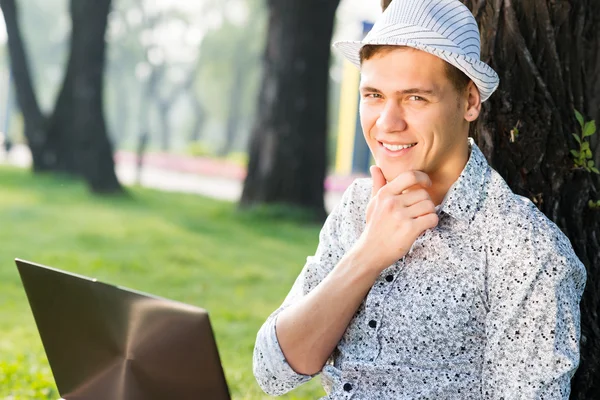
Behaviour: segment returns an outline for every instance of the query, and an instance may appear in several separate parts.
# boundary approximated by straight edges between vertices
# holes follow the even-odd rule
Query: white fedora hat
[[[488,99],[498,86],[499,78],[496,72],[488,65],[480,60],[480,37],[478,27],[474,17],[467,7],[458,0],[393,0],[376,22],[373,28],[362,41],[341,41],[334,43],[334,47],[338,49],[350,62],[360,68],[360,49],[366,45],[394,45],[410,47],[421,50],[436,56],[453,65],[467,75],[479,89],[482,102]]]

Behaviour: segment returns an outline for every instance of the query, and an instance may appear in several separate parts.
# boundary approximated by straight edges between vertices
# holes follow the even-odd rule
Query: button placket
[[[381,314],[381,306],[384,298],[380,290],[372,290],[368,295],[364,318],[362,322],[365,334],[368,335],[368,353],[364,354],[365,360],[369,361],[373,361],[379,353],[379,341],[377,337],[379,322]]]
[[[354,382],[345,382],[342,388],[342,392],[343,398],[348,400],[354,397],[355,394],[357,390],[357,384]]]
[[[394,286],[394,283],[403,263],[403,258],[382,272],[376,281],[368,295],[365,304],[365,316],[363,322],[366,325],[365,330],[370,338],[369,354],[365,356],[367,361],[374,361],[380,355],[381,345],[379,339],[379,332],[383,317],[383,306]]]
[[[378,338],[379,324],[381,312],[381,307],[380,300],[374,304],[373,311],[367,315],[365,321],[363,322],[365,325],[365,330],[369,338],[369,354],[365,354],[367,361],[372,361],[376,358],[379,353],[379,348],[380,346]]]
[[[355,373],[342,374],[341,385],[341,391],[339,392],[342,396],[341,397],[345,399],[350,399],[354,397],[357,392],[360,385],[359,382],[360,377]]]
[[[411,246],[406,256],[405,257],[409,257],[412,256],[415,249],[416,248],[429,240],[434,233],[434,231],[438,229],[439,225],[431,229],[427,229],[423,234],[419,236]]]
[[[389,284],[395,281],[396,277],[401,269],[404,263],[404,257],[396,261],[393,265],[386,269],[382,271],[376,282],[374,286],[379,286],[381,289],[381,293],[386,294],[389,292],[390,288]]]

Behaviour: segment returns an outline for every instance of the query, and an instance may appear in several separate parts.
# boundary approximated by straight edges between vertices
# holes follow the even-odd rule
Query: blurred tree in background
[[[264,55],[263,74],[256,118],[250,143],[248,172],[241,201],[241,207],[249,207],[261,204],[284,203],[302,207],[314,211],[320,218],[325,216],[323,198],[326,161],[328,90],[330,49],[335,13],[340,0],[290,0],[286,1],[268,0],[269,23],[266,49]]]
[[[137,148],[141,136],[148,135],[150,149],[180,153],[204,148],[200,155],[215,156],[229,154],[242,161],[238,153],[245,152],[255,109],[261,68],[260,57],[265,44],[266,8],[265,0],[217,0],[157,2],[153,0],[114,0],[108,16],[104,97],[105,112],[109,135],[115,149],[130,150]],[[51,114],[65,74],[65,65],[69,52],[71,20],[68,10],[69,0],[30,0],[17,2],[23,43],[27,51],[32,85],[43,114]],[[20,141],[21,115],[15,112],[15,123],[11,129],[16,140]]]
[[[222,121],[221,134],[214,144],[214,150],[217,155],[224,156],[233,151],[246,151],[249,136],[257,107],[257,100],[262,68],[260,61],[265,45],[267,8],[264,0],[232,0],[222,3],[223,23],[219,29],[210,31],[205,38],[200,49],[201,64],[200,77],[201,87],[199,88],[207,108],[213,117]]]
[[[240,128],[246,121],[246,132],[250,132],[249,122],[254,115],[256,108],[250,105],[255,105],[261,67],[260,62],[260,56],[264,48],[265,43],[264,36],[265,19],[260,16],[265,15],[264,0],[250,0],[247,15],[238,17],[238,20],[228,21],[224,27],[235,39],[224,44],[215,50],[215,56],[220,58],[230,77],[225,134],[221,144],[217,151],[217,155],[224,156],[233,150],[236,144],[245,149],[247,145],[247,140],[240,140]],[[241,25],[242,19],[249,24],[247,26]],[[249,40],[244,38],[248,34],[252,35]],[[223,58],[228,55],[229,60]]]
[[[18,101],[23,115],[25,135],[32,153],[34,171],[57,171],[82,176],[94,192],[111,193],[122,191],[115,174],[112,150],[105,124],[102,99],[105,44],[104,40],[111,0],[103,0],[92,2],[70,1],[70,12],[72,27],[69,58],[62,86],[50,117],[45,115],[41,110],[33,84],[25,45],[20,31],[17,6],[14,0],[0,0],[0,6],[4,14],[8,35],[8,44]]]
[[[143,134],[150,135],[152,147],[165,151],[179,151],[197,143],[205,148],[207,155],[224,155],[232,151],[245,150],[250,121],[253,117],[260,69],[259,59],[264,43],[265,7],[262,0],[207,0],[192,3],[178,2],[161,3],[160,7],[153,1],[121,0],[115,3],[115,8],[109,17],[107,103],[110,108],[109,120],[115,128],[114,139],[119,148],[132,148]]]

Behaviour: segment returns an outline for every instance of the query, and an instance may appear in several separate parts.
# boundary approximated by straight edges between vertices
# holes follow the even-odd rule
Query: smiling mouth
[[[394,152],[396,152],[414,147],[417,143],[415,143],[404,145],[396,145],[380,142],[381,145],[388,150]]]

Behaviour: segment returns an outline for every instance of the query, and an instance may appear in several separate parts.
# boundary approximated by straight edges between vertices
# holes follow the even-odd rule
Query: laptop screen
[[[107,284],[88,278],[21,260],[15,260],[60,394],[65,400],[86,399],[93,400],[213,399],[217,400],[230,398],[207,312],[200,308]]]

